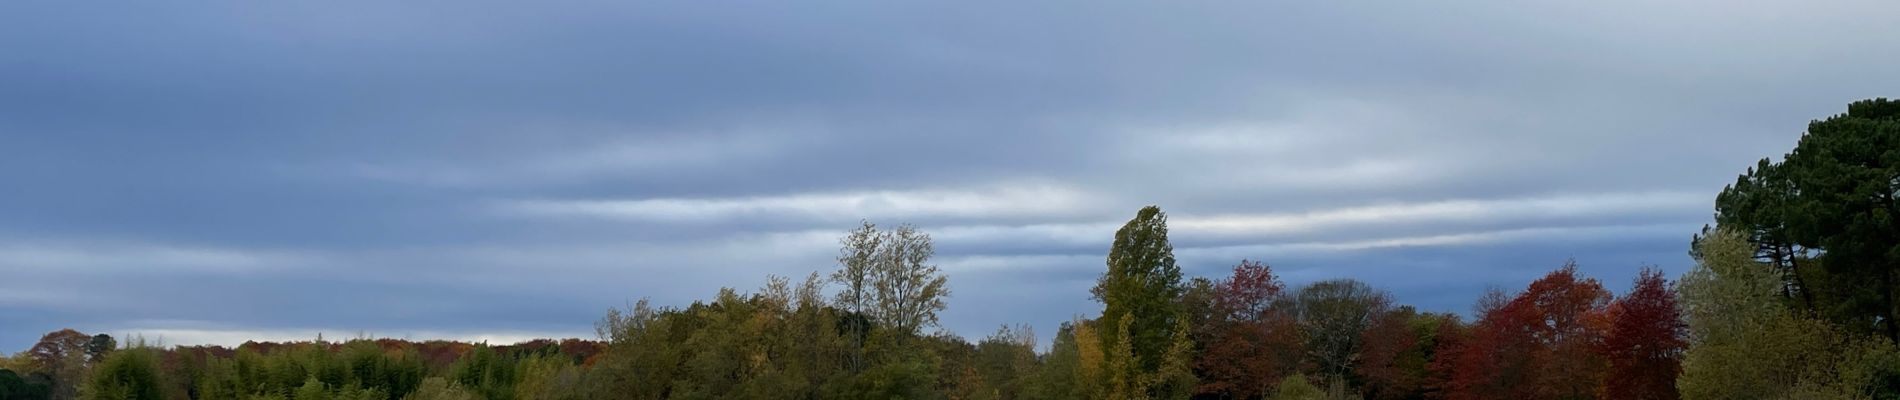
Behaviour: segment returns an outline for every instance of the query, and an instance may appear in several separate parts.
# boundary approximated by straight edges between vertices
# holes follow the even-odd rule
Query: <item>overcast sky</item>
[[[1681,274],[1690,236],[1710,220],[1714,195],[1756,160],[1789,151],[1808,121],[1842,112],[1851,100],[1900,94],[1900,1],[1855,1],[940,2],[336,1],[73,2],[25,0],[0,5],[0,351],[22,351],[43,333],[65,327],[190,344],[365,335],[507,341],[536,336],[587,337],[604,310],[642,298],[680,307],[726,286],[754,291],[770,273],[798,277],[835,268],[836,238],[864,217],[882,224],[913,223],[933,236],[953,294],[941,326],[975,340],[1004,323],[1032,323],[1047,341],[1059,321],[1100,312],[1086,290],[1102,271],[1113,230],[1146,204],[1168,211],[1177,256],[1189,276],[1218,276],[1242,259],[1264,260],[1291,285],[1333,278],[1363,279],[1424,310],[1466,313],[1487,285],[1515,289],[1571,259],[1620,294],[1645,264]]]

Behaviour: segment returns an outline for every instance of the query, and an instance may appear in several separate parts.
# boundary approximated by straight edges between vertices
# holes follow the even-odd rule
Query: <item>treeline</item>
[[[414,342],[390,339],[355,339],[342,342],[316,341],[287,343],[247,342],[234,349],[220,346],[180,346],[161,348],[137,340],[123,347],[114,347],[112,337],[103,334],[90,336],[69,329],[49,333],[31,349],[0,361],[0,399],[58,399],[81,398],[120,399],[279,399],[524,398],[556,398],[537,395],[578,379],[581,369],[605,350],[605,343],[575,339],[532,341],[500,346],[444,341]],[[428,397],[427,393],[466,393],[468,397]]]
[[[1847,113],[1811,123],[1797,147],[1780,162],[1764,161],[1718,195],[1716,220],[1688,248],[1696,264],[1673,283],[1657,268],[1646,269],[1618,295],[1568,262],[1518,291],[1491,290],[1477,298],[1469,321],[1457,314],[1426,312],[1395,303],[1390,293],[1358,281],[1338,278],[1289,288],[1265,262],[1242,261],[1221,277],[1186,277],[1175,262],[1164,213],[1154,206],[1142,209],[1112,237],[1104,271],[1089,294],[1103,305],[1102,313],[1068,320],[1045,343],[1027,326],[1005,326],[975,342],[933,329],[950,296],[929,236],[909,225],[886,229],[867,222],[842,236],[837,271],[798,278],[772,277],[754,291],[727,289],[686,307],[660,307],[643,300],[628,309],[612,309],[596,325],[601,342],[573,340],[513,346],[359,340],[336,343],[248,344],[239,348],[118,346],[109,337],[57,332],[28,352],[0,361],[0,399],[725,399],[1879,399],[1900,398],[1900,352],[1894,347],[1900,304],[1900,104],[1880,98],[1851,104]]]

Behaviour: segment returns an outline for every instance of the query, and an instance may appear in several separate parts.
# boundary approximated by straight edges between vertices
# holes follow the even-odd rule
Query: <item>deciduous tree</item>
[[[1110,351],[1111,368],[1130,368],[1130,371],[1109,371],[1110,375],[1134,377],[1150,375],[1158,370],[1173,342],[1174,332],[1184,313],[1179,300],[1184,291],[1181,271],[1176,264],[1169,240],[1165,214],[1157,207],[1149,206],[1140,210],[1135,217],[1118,230],[1107,258],[1107,269],[1090,293],[1105,305],[1100,324],[1107,328],[1102,336],[1102,348],[1117,349],[1125,341],[1128,352]],[[1122,325],[1129,336],[1124,339]]]
[[[1359,281],[1348,279],[1340,279],[1313,283],[1304,287],[1292,298],[1291,311],[1304,333],[1306,356],[1330,382],[1347,379],[1356,364],[1363,346],[1362,333],[1372,325],[1376,317],[1384,314],[1391,305],[1390,294]]]
[[[1263,263],[1244,260],[1232,270],[1231,276],[1209,284],[1207,305],[1203,306],[1207,314],[1196,331],[1202,347],[1196,365],[1203,377],[1198,392],[1236,398],[1252,398],[1266,394],[1273,384],[1297,368],[1302,347],[1301,334],[1293,319],[1285,311],[1275,307],[1275,303],[1284,299],[1283,284],[1273,275],[1270,267]]]
[[[1682,374],[1676,383],[1684,399],[1779,398],[1865,398],[1874,387],[1880,366],[1894,362],[1894,344],[1868,334],[1855,333],[1787,309],[1781,301],[1781,280],[1776,271],[1754,258],[1756,249],[1745,232],[1719,228],[1697,241],[1698,264],[1681,278],[1679,299],[1687,326],[1688,346],[1682,360]]]
[[[1659,270],[1645,269],[1639,276],[1630,292],[1615,301],[1610,308],[1612,324],[1604,341],[1603,349],[1609,362],[1608,374],[1602,383],[1601,389],[1603,398],[1641,400],[1673,400],[1679,398],[1676,381],[1685,344],[1683,337],[1685,329],[1675,299],[1675,295]]]
[[[1459,347],[1451,377],[1449,398],[1457,399],[1522,398],[1555,399],[1592,399],[1609,363],[1598,352],[1609,323],[1605,311],[1611,296],[1596,280],[1577,277],[1575,263],[1568,264],[1532,283],[1527,289],[1504,304],[1488,310]]]

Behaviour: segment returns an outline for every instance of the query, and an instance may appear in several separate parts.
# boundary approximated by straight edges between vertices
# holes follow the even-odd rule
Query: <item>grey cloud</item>
[[[0,268],[32,279],[0,284],[0,347],[18,347],[57,327],[269,335],[318,328],[455,334],[580,331],[605,307],[642,297],[679,305],[725,286],[754,287],[769,273],[794,276],[830,268],[836,236],[858,219],[916,223],[936,236],[955,291],[944,325],[965,336],[982,336],[999,323],[1032,322],[1048,337],[1057,322],[1096,310],[1086,293],[1115,227],[1138,207],[1156,203],[1171,213],[1181,259],[1192,275],[1218,275],[1240,258],[1265,258],[1295,283],[1340,276],[1363,278],[1427,309],[1463,311],[1485,285],[1518,286],[1571,257],[1619,290],[1644,262],[1682,272],[1687,236],[1707,220],[1714,193],[1756,159],[1786,152],[1807,120],[1836,113],[1851,99],[1894,95],[1900,29],[1877,16],[1900,11],[1888,1],[1857,0],[1827,4],[1748,2],[1142,4],[1113,2],[802,3],[546,2],[83,4],[27,1],[0,6],[0,167]]]

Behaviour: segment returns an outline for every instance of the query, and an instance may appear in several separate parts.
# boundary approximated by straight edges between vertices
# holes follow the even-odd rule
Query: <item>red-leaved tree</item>
[[[1486,311],[1456,355],[1456,367],[1452,371],[1450,399],[1532,398],[1541,399],[1587,399],[1596,397],[1599,385],[1609,366],[1600,351],[1609,323],[1607,309],[1611,296],[1597,280],[1577,277],[1575,263],[1568,264],[1532,283],[1526,290],[1501,306]]]
[[[1601,384],[1602,398],[1641,400],[1674,400],[1680,398],[1675,383],[1681,369],[1681,359],[1686,346],[1684,325],[1672,290],[1660,271],[1646,268],[1639,276],[1632,290],[1610,306],[1611,326],[1602,348],[1609,364],[1609,372]]]
[[[1283,296],[1284,285],[1274,277],[1269,266],[1259,262],[1243,260],[1233,271],[1233,275],[1215,282],[1209,314],[1201,341],[1204,348],[1195,363],[1203,378],[1197,392],[1240,398],[1254,398],[1265,394],[1268,387],[1297,368],[1300,344],[1298,329],[1292,318],[1272,305]]]

